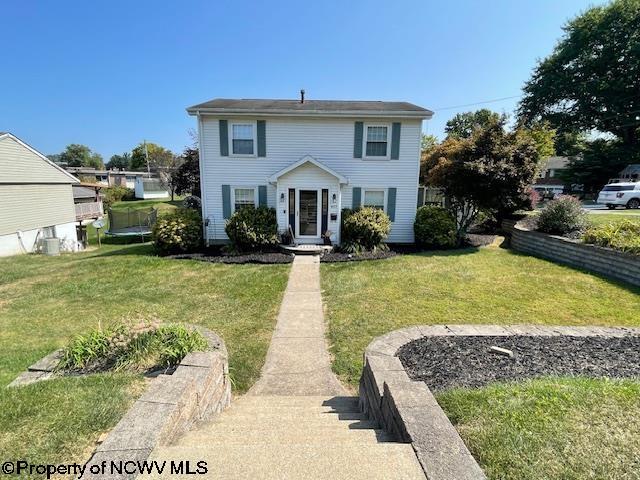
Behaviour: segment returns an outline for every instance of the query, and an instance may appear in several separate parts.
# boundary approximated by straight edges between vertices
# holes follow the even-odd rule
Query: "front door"
[[[298,224],[298,235],[302,237],[320,237],[318,224],[319,216],[318,190],[301,190],[298,191],[299,199],[298,203],[299,207]]]

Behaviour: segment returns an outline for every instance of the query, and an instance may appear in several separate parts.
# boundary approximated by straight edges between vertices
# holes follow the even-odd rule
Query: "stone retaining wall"
[[[640,334],[639,328],[590,327],[558,327],[519,325],[509,326],[478,325],[435,325],[404,328],[374,339],[365,350],[363,371],[360,381],[360,406],[365,413],[380,424],[386,431],[394,433],[402,441],[411,442],[428,480],[483,480],[487,478],[424,382],[410,380],[396,353],[405,344],[426,336],[498,336],[517,335],[540,336],[594,336],[617,337]]]
[[[513,221],[504,221],[503,227],[511,236],[511,246],[514,250],[600,274],[613,279],[626,282],[636,286],[640,286],[640,257],[593,245],[584,244],[579,241],[525,229]]]
[[[184,357],[172,375],[160,375],[152,381],[144,393],[96,449],[86,468],[106,462],[134,461],[145,460],[156,446],[167,444],[189,429],[195,422],[206,419],[228,407],[231,401],[231,385],[228,373],[228,356],[225,344],[218,336],[208,330],[196,327],[205,337],[209,344],[209,350],[204,352],[193,352]],[[134,478],[136,475],[93,475],[88,478]]]

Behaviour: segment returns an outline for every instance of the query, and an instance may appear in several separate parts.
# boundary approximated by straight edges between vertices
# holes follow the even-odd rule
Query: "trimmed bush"
[[[109,208],[115,203],[121,201],[135,200],[135,195],[134,191],[135,190],[120,186],[113,186],[101,190],[103,197],[103,204],[105,208],[105,212]]]
[[[542,232],[551,234],[564,235],[583,231],[588,225],[587,215],[584,211],[581,203],[578,199],[566,195],[562,195],[551,201],[543,208],[537,218],[537,230]]]
[[[625,220],[620,222],[605,224],[588,228],[583,238],[583,242],[609,248],[636,255],[640,255],[640,221],[635,221]]]
[[[418,246],[425,248],[439,249],[442,248],[453,248],[456,244],[456,225],[455,220],[450,212],[443,207],[433,206],[422,206],[417,211],[414,226],[415,241]]]
[[[177,210],[161,217],[156,222],[152,231],[152,238],[155,246],[158,251],[163,254],[186,253],[197,250],[202,245],[202,220],[199,212],[191,209],[177,209]]]
[[[225,230],[231,242],[232,248],[238,252],[244,252],[259,251],[272,248],[278,244],[278,228],[275,209],[264,206],[256,208],[249,207],[240,209],[233,214],[226,224]]]
[[[384,242],[388,236],[391,226],[391,222],[387,214],[380,209],[368,207],[365,207],[351,212],[343,210],[343,215],[346,213],[342,220],[342,248],[345,252],[354,253],[360,253],[366,251],[374,251],[378,249],[385,248]]]
[[[191,209],[201,211],[201,200],[198,196],[190,195],[192,196],[188,196],[183,200],[182,204],[183,208],[187,209]]]
[[[188,352],[199,350],[207,349],[207,341],[199,332],[190,330],[180,325],[162,325],[142,323],[135,326],[120,324],[104,329],[94,329],[86,334],[75,337],[64,350],[58,369],[69,371],[95,372],[108,370],[141,372],[176,366]]]

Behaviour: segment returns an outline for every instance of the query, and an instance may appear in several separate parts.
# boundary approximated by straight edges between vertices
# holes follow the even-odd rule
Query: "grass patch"
[[[633,215],[628,213],[624,211],[621,211],[618,213],[594,214],[594,213],[588,215],[588,220],[591,225],[596,226],[605,224],[618,223],[628,220],[634,222],[640,223],[640,214]]]
[[[390,259],[377,261],[321,264],[322,284],[327,311],[334,372],[351,385],[357,385],[362,367],[362,353],[373,338],[401,327],[422,324],[514,324],[521,323],[571,325],[640,325],[640,288],[632,287],[547,261],[499,248],[481,248],[398,256]]]
[[[62,378],[19,389],[6,389],[6,385],[28,366],[53,350],[65,346],[71,338],[95,327],[125,321],[199,324],[217,333],[225,340],[230,356],[230,373],[235,391],[244,393],[257,378],[264,360],[287,279],[289,267],[285,265],[225,265],[183,260],[177,261],[153,256],[151,244],[105,245],[99,250],[53,257],[26,255],[0,259],[0,449],[6,459],[26,459],[47,463],[54,463],[85,460],[100,432],[110,429],[140,392],[141,377],[125,373],[93,375],[88,377]]]
[[[437,399],[490,479],[511,480],[549,480],[610,479],[629,480],[638,478],[640,446],[640,383],[636,381],[574,378],[544,378],[517,383],[497,384],[479,389],[455,389],[438,395]]]

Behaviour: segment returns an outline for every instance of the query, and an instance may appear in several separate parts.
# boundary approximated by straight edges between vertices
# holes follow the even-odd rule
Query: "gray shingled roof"
[[[421,117],[429,117],[434,113],[429,110],[407,102],[369,101],[316,100],[305,100],[303,104],[298,100],[248,99],[215,99],[187,108],[188,113],[199,111],[222,113],[254,113],[277,114],[296,113],[319,114],[323,115],[357,113],[390,115],[395,114]]]

